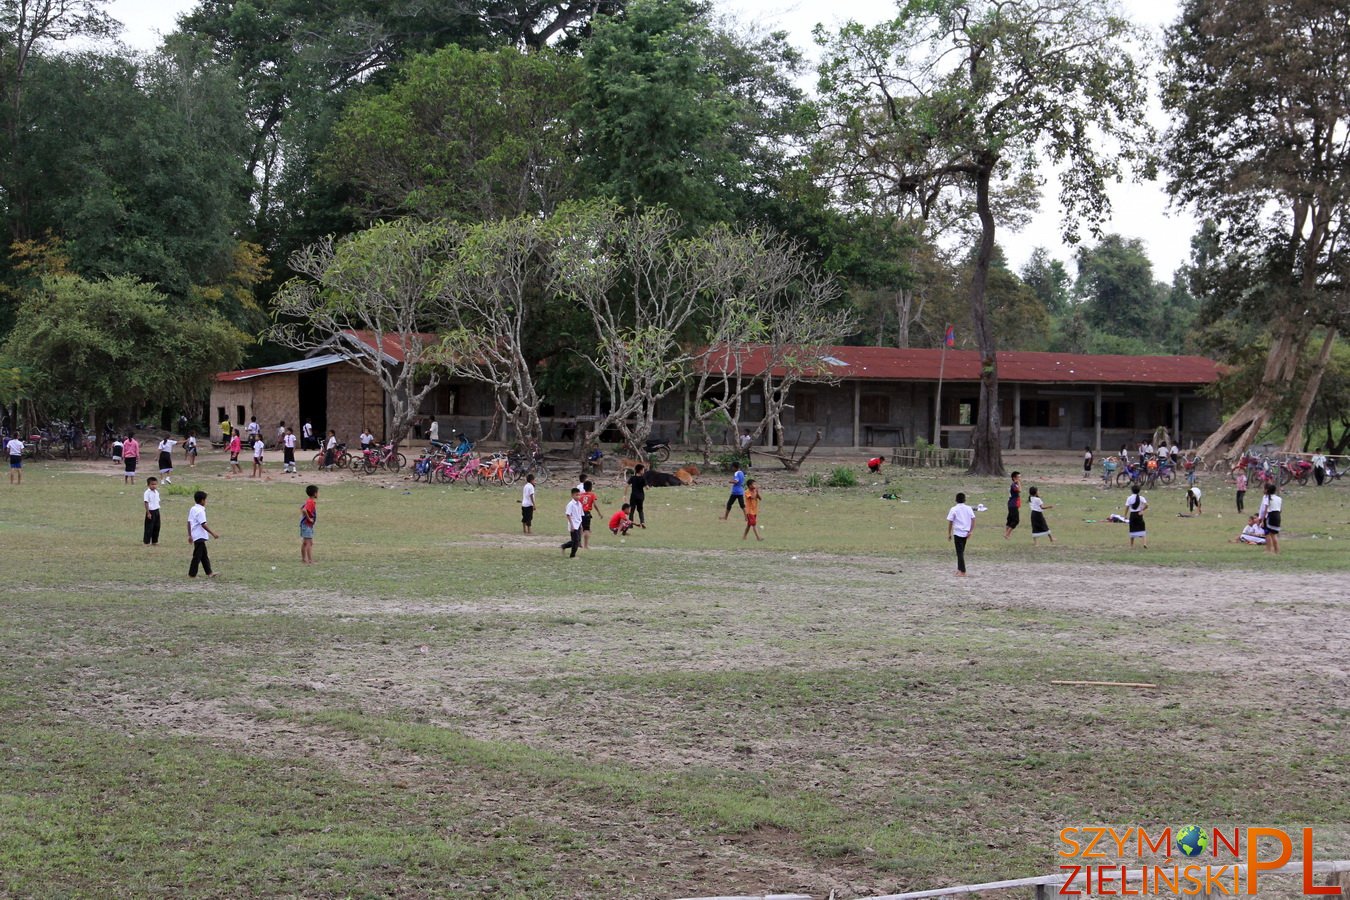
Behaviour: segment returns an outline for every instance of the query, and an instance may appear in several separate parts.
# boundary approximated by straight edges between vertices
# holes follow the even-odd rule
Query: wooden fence
[[[891,464],[910,468],[941,468],[952,467],[969,468],[973,458],[973,449],[925,447],[926,448],[896,447],[892,452],[890,460]]]
[[[1051,900],[1070,876],[1062,873],[1050,875],[1006,880],[871,897],[865,900],[922,900],[928,898],[975,894],[1025,888],[1033,889],[1037,900]],[[818,900],[811,895],[797,894],[770,894],[692,898],[683,900]],[[1323,875],[1341,875],[1339,882],[1344,883],[1346,873],[1350,873],[1350,860],[1313,862],[1313,873]],[[1261,876],[1290,875],[1302,878],[1303,861],[1296,861],[1277,869],[1261,870]],[[1244,889],[1246,884],[1246,865],[1230,865],[1229,870],[1242,870]],[[1151,896],[1181,899],[1179,895],[1154,892]],[[1344,900],[1350,897],[1350,891],[1343,888],[1340,897]],[[1141,870],[1133,869],[1129,872],[1135,879],[1139,879]],[[1211,894],[1201,893],[1193,896],[1210,898]],[[1338,882],[1333,879],[1326,882],[1332,884]],[[1082,896],[1105,896],[1100,894]]]

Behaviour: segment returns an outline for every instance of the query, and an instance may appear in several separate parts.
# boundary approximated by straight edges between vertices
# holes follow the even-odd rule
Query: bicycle
[[[335,449],[333,467],[337,469],[344,469],[350,467],[352,455],[347,451],[345,443],[338,443]],[[322,471],[328,468],[325,463],[328,451],[322,450],[313,457],[313,464],[316,469]]]
[[[390,443],[377,448],[363,449],[360,454],[352,457],[350,465],[353,471],[362,474],[372,474],[381,468],[385,468],[389,471],[395,473],[399,471],[407,465],[406,457],[401,453],[396,452],[394,445]]]

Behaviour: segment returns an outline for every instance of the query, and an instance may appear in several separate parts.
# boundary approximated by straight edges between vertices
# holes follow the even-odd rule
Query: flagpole
[[[934,417],[935,422],[934,441],[934,447],[941,448],[941,399],[943,379],[945,371],[945,353],[948,345],[947,338],[948,331],[945,331],[942,343],[939,378],[936,391]]]

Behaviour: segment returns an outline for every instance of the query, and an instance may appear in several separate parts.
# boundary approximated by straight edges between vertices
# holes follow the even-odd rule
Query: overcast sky
[[[1187,211],[1170,209],[1161,183],[1126,184],[1112,187],[1113,218],[1103,224],[1103,229],[1142,239],[1155,266],[1155,278],[1168,281],[1174,269],[1186,261],[1196,222]],[[831,27],[852,19],[869,25],[883,20],[896,9],[891,0],[832,0],[827,4],[805,0],[713,0],[716,5],[742,20],[773,29],[782,28],[789,32],[795,44],[814,57],[815,49],[810,32],[818,22]],[[174,30],[177,16],[195,6],[195,0],[112,0],[108,10],[125,25],[124,42],[138,49],[154,49],[162,35]],[[1014,267],[1018,269],[1036,246],[1047,246],[1054,255],[1070,263],[1074,252],[1060,242],[1061,220],[1052,177],[1040,212],[1021,233],[1001,232],[998,236]],[[1156,33],[1178,15],[1179,0],[1122,0],[1122,5],[1135,21]],[[1159,119],[1155,124],[1161,129],[1165,123]]]

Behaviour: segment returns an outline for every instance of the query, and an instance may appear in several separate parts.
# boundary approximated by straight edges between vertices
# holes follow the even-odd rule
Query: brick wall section
[[[327,394],[327,422],[329,428],[335,430],[339,440],[353,447],[357,445],[359,435],[366,427],[379,439],[383,439],[386,430],[384,416],[384,397],[382,389],[370,376],[355,367],[347,365],[334,365],[328,369]]]

